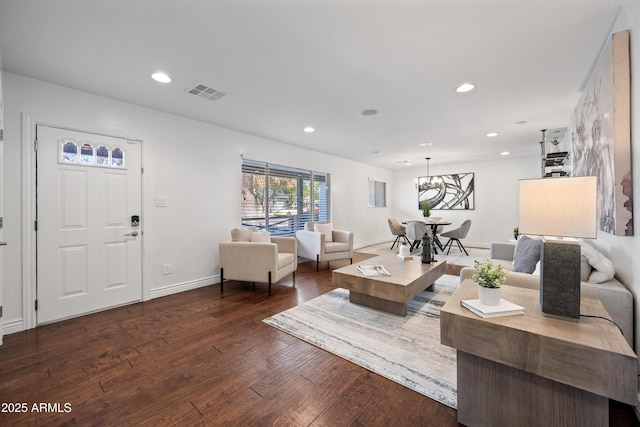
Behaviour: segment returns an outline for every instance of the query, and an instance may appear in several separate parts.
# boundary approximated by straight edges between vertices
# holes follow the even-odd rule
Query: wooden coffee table
[[[415,257],[410,260],[405,260],[396,255],[391,254],[379,256],[351,265],[334,270],[332,274],[332,280],[333,286],[348,289],[350,293],[350,302],[401,316],[406,316],[407,308],[407,302],[411,300],[422,291],[432,286],[435,281],[445,273],[446,267],[446,261],[438,261],[430,264],[422,263],[420,257]],[[365,276],[357,269],[357,265],[383,265],[391,275],[370,277]]]

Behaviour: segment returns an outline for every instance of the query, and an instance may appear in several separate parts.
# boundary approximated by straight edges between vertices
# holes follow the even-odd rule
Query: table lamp
[[[564,177],[520,180],[519,191],[519,230],[521,234],[562,237],[597,238],[597,180],[595,176],[582,177]],[[540,303],[543,315],[576,321],[580,318],[580,276],[581,252],[579,243],[574,241],[554,240],[543,237],[540,258]]]

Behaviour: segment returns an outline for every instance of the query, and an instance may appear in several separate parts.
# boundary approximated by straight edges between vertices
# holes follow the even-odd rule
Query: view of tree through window
[[[273,235],[293,236],[297,230],[303,229],[305,222],[312,220],[319,221],[330,221],[330,174],[318,172],[255,161],[243,159],[242,164],[242,225],[256,226],[262,230],[267,230]]]

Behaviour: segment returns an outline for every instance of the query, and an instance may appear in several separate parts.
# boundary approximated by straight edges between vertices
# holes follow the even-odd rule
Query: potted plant
[[[486,305],[500,305],[500,289],[506,278],[506,271],[501,263],[494,267],[491,260],[480,262],[476,260],[474,262],[474,266],[477,271],[471,278],[478,284],[478,290],[480,302]]]
[[[515,227],[514,227],[513,231],[514,239],[517,240],[519,235],[519,227],[517,226]]]
[[[426,218],[430,216],[430,204],[428,200],[422,200],[420,203],[420,207],[423,213],[423,216]]]

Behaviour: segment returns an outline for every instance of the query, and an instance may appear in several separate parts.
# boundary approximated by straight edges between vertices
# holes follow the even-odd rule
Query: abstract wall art
[[[431,209],[436,209],[449,210],[458,209],[463,210],[474,209],[474,173],[462,173],[446,175],[426,176],[418,178],[418,207],[420,210],[420,203],[424,200],[428,200],[430,205]]]
[[[633,236],[633,216],[631,154],[630,93],[629,31],[614,34],[603,52],[586,85],[582,96],[572,116],[569,128],[573,155],[573,175],[578,176],[596,175],[598,179],[598,229],[615,235]]]

